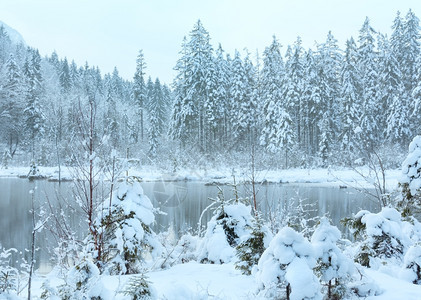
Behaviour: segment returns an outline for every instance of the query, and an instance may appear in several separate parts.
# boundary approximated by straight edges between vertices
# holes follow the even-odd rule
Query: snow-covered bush
[[[270,241],[273,237],[270,231],[263,223],[262,217],[258,214],[253,221],[253,225],[252,230],[249,237],[240,243],[236,248],[236,253],[238,260],[235,264],[237,269],[241,270],[243,274],[248,275],[252,274],[252,268],[257,265],[258,262],[265,249],[269,246]]]
[[[390,260],[394,260],[399,263],[402,260],[405,249],[410,243],[409,238],[405,235],[403,230],[404,224],[398,211],[390,207],[384,207],[379,213],[375,214],[364,210],[357,213],[353,218],[349,219],[345,222],[350,228],[354,230],[354,236],[360,236],[362,240],[355,258],[355,261],[366,267],[374,267],[373,263],[377,260],[383,261]]]
[[[337,227],[331,225],[327,218],[322,217],[319,224],[312,236],[311,241],[314,248],[317,260],[317,264],[315,270],[320,278],[327,286],[327,299],[343,299],[347,291],[345,284],[349,281],[354,269],[353,262],[344,255],[337,245],[338,240],[341,238],[341,234]]]
[[[188,262],[197,259],[196,254],[197,256],[196,250],[198,245],[200,241],[199,237],[190,233],[186,233],[179,238],[175,243],[168,242],[168,238],[163,237],[165,238],[161,243],[164,249],[163,254],[162,262],[158,262],[161,268],[167,268],[177,264],[187,263]],[[162,234],[159,236],[162,237]]]
[[[138,271],[146,253],[150,253],[153,258],[158,257],[161,253],[162,247],[157,238],[156,234],[152,231],[151,226],[155,220],[155,210],[151,202],[147,196],[143,194],[143,190],[139,183],[140,182],[127,180],[120,185],[111,202],[111,207],[105,205],[98,217],[97,222],[100,226],[101,230],[103,247],[103,253],[102,260],[105,264],[105,269],[112,274],[132,274]]]
[[[97,266],[85,256],[79,263],[70,269],[65,278],[65,284],[58,287],[59,296],[63,300],[80,300],[84,299],[97,300],[104,300],[111,299],[110,293],[103,285],[101,281],[100,272]]]
[[[259,297],[265,297],[273,299],[289,299],[293,300],[310,299],[321,299],[320,289],[320,285],[316,277],[313,272],[316,262],[313,249],[310,243],[302,234],[298,233],[291,228],[285,227],[274,237],[258,262],[256,277],[259,287]]]
[[[408,155],[402,164],[402,176],[399,183],[402,191],[402,198],[398,202],[398,207],[401,211],[404,217],[420,214],[421,212],[421,194],[420,190],[421,186],[421,136],[416,136],[412,141],[409,146],[409,151]]]
[[[409,248],[405,255],[403,268],[401,271],[400,277],[415,284],[421,284],[421,244],[417,243]]]
[[[123,293],[124,295],[129,297],[134,300],[151,300],[157,298],[157,294],[155,290],[151,285],[144,273],[139,274],[141,275],[136,275],[131,277],[128,282]]]
[[[0,244],[0,295],[16,294],[18,290],[19,275],[19,271],[15,268],[10,265],[12,253],[18,251],[15,249],[4,249]]]
[[[214,210],[214,214],[210,221],[207,224],[207,230],[198,249],[198,260],[202,262],[207,262],[220,264],[229,262],[235,257],[235,247],[245,238],[249,236],[251,230],[252,224],[251,207],[244,204],[234,199],[230,201],[225,201],[224,197],[221,191],[218,195],[218,207]]]

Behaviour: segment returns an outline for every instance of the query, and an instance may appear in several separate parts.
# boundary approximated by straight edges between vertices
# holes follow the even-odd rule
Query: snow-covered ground
[[[158,295],[159,299],[179,300],[189,299],[193,300],[204,299],[256,299],[255,294],[257,287],[254,277],[243,275],[236,269],[232,263],[220,265],[206,264],[201,264],[194,262],[184,264],[180,264],[168,269],[147,273],[148,279],[152,284]],[[398,278],[399,268],[385,268],[382,270],[364,269],[366,274],[381,289],[381,294],[377,296],[370,296],[363,299],[370,300],[417,300],[421,299],[421,286],[412,284]],[[105,287],[115,293],[114,299],[130,299],[121,293],[116,293],[122,289],[130,276],[105,276],[102,280]],[[45,279],[49,278],[52,285],[57,285],[63,282],[53,274],[45,276],[39,276],[35,278],[33,294],[35,300],[41,293],[41,286]],[[21,294],[24,298],[25,293]]]

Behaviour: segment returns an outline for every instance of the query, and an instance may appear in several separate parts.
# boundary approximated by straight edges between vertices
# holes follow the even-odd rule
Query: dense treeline
[[[70,64],[66,58],[60,60],[56,52],[42,59],[38,51],[22,44],[16,45],[12,43],[5,29],[0,27],[0,110],[1,118],[0,143],[4,145],[2,161],[6,166],[12,158],[15,164],[28,164],[32,161],[39,165],[55,165],[59,162],[71,164],[75,156],[81,153],[78,140],[84,139],[83,119],[87,117],[86,108],[92,102],[94,111],[95,144],[102,145],[101,149],[109,153],[113,148],[125,156],[128,148],[132,156],[142,153],[146,155],[155,153],[160,138],[165,131],[163,123],[170,111],[171,91],[157,79],[153,82],[150,77],[146,83],[144,99],[141,103],[136,93],[136,85],[132,82],[122,79],[115,67],[112,74],[101,75],[100,69],[87,65],[80,67],[73,60]],[[139,52],[138,60],[139,68],[145,68],[143,53]],[[145,120],[141,123],[139,118],[145,114]],[[138,71],[134,78],[135,82],[139,80]],[[145,75],[141,70],[142,81]],[[148,124],[144,129],[143,124]]]
[[[149,164],[173,162],[174,168],[180,164],[204,162],[237,163],[248,160],[253,149],[257,160],[269,166],[287,167],[294,166],[326,166],[332,164],[350,164],[370,152],[389,152],[397,163],[396,153],[402,152],[414,135],[419,134],[421,79],[420,32],[418,18],[410,10],[405,16],[397,15],[393,23],[391,37],[374,31],[367,17],[356,39],[351,37],[341,50],[332,33],[328,33],[326,41],[311,49],[305,50],[299,37],[292,45],[282,48],[275,36],[262,55],[236,52],[232,55],[226,54],[220,44],[215,50],[210,42],[210,36],[199,20],[182,44],[172,89],[156,80],[146,79],[146,63],[141,50],[136,61],[137,68],[132,81],[121,79],[116,68],[113,73],[102,76],[99,69],[88,65],[80,66],[61,58],[56,54],[42,58],[37,50],[22,45],[13,44],[4,28],[0,28],[0,109],[1,119],[0,143],[4,145],[3,165],[13,158],[13,163],[28,163],[32,160],[41,165],[55,165],[58,159],[70,164],[77,150],[75,139],[82,138],[81,119],[88,103],[94,103],[96,143],[115,149],[122,156],[128,155]]]
[[[388,149],[403,149],[414,135],[418,133],[420,109],[418,103],[421,96],[421,66],[419,20],[411,10],[403,17],[398,13],[393,24],[391,37],[374,31],[367,17],[359,33],[357,41],[351,36],[343,51],[330,31],[324,43],[317,44],[316,49],[304,50],[299,36],[292,46],[286,47],[285,55],[281,56],[281,46],[275,36],[271,45],[266,48],[261,60],[258,55],[254,65],[247,50],[243,57],[236,51],[234,57],[225,54],[220,46],[214,51],[208,33],[199,20],[190,33],[189,39],[185,39],[176,69],[178,73],[174,83],[175,100],[170,135],[185,145],[195,144],[204,153],[226,151],[226,149],[247,150],[253,147],[259,147],[284,166],[295,165],[308,165],[348,164],[370,152]]]

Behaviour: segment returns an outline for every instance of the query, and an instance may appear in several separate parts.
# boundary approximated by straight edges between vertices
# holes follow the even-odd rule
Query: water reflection
[[[30,190],[35,190],[35,204],[38,212],[43,211],[47,212],[51,210],[46,203],[48,199],[56,212],[59,204],[66,208],[65,200],[73,207],[77,207],[72,194],[72,183],[65,182],[60,185],[56,182],[40,181],[29,182],[25,179],[11,178],[0,178],[1,191],[0,202],[0,244],[7,249],[13,247],[23,254],[15,254],[12,258],[15,265],[17,259],[23,255],[24,259],[29,259],[30,253],[24,250],[30,248],[31,232],[32,228],[30,211],[31,207],[31,199]],[[264,213],[278,205],[284,205],[292,200],[292,205],[296,205],[299,199],[304,199],[304,203],[314,203],[315,211],[313,215],[324,215],[328,213],[334,224],[344,231],[340,224],[340,219],[362,209],[377,211],[379,206],[367,197],[352,189],[340,189],[336,187],[323,187],[306,184],[266,184],[257,187],[257,201]],[[176,233],[198,228],[198,221],[202,212],[211,202],[208,198],[215,198],[218,191],[217,186],[209,186],[199,182],[171,182],[160,181],[156,182],[142,182],[145,193],[164,214],[157,215],[154,230],[157,232],[166,231],[170,225]],[[37,234],[37,246],[41,249],[37,253],[37,267],[50,261],[51,255],[46,251],[56,244],[49,231],[45,230]],[[78,239],[82,239],[87,231],[85,219],[79,210],[72,210],[66,209],[65,217]],[[226,199],[233,198],[232,186],[221,186]],[[240,184],[239,193],[242,198],[249,194],[250,186]],[[205,225],[211,216],[211,210],[203,216],[202,225]],[[57,202],[57,198],[62,198],[61,202]]]

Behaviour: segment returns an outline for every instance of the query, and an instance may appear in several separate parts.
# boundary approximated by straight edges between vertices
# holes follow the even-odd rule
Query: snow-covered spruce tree
[[[421,212],[421,190],[420,192],[421,184],[421,136],[416,136],[412,141],[409,146],[409,150],[408,155],[402,164],[402,176],[400,180],[399,185],[401,189],[402,194],[402,198],[397,203],[398,208],[401,212],[403,217],[418,216]]]
[[[143,51],[140,49],[136,61],[136,69],[133,80],[132,94],[133,100],[136,106],[136,114],[138,114],[140,119],[139,121],[140,129],[140,140],[143,141],[144,131],[144,110],[146,103],[146,86],[144,76],[145,75],[146,63],[144,57]]]
[[[235,248],[245,237],[249,236],[252,225],[251,207],[240,202],[238,198],[231,199],[227,201],[224,196],[222,190],[219,188],[218,198],[214,200],[218,207],[214,211],[213,216],[207,224],[207,228],[202,241],[198,249],[198,260],[203,263],[207,262],[220,264],[230,262],[235,256]]]
[[[316,253],[317,261],[315,269],[316,273],[327,289],[327,299],[343,299],[347,293],[345,284],[349,281],[354,269],[353,262],[344,255],[337,245],[337,241],[341,238],[341,234],[337,227],[331,225],[327,218],[323,217],[320,221],[320,223],[313,234],[311,241]]]
[[[340,142],[340,149],[347,151],[351,155],[355,154],[355,151],[358,147],[354,132],[354,131],[358,125],[358,121],[361,111],[361,97],[360,93],[361,89],[361,85],[359,73],[356,63],[357,59],[357,51],[355,42],[353,37],[346,42],[346,47],[344,59],[340,73],[340,93],[341,105],[339,109],[340,115],[341,130],[339,134]]]
[[[248,275],[252,274],[252,270],[254,266],[256,266],[260,258],[264,251],[268,246],[273,236],[270,231],[268,227],[264,225],[264,221],[260,213],[258,211],[256,215],[253,219],[253,225],[251,231],[250,236],[239,244],[236,248],[236,254],[238,258],[238,261],[236,261],[236,269],[240,269],[243,274]]]
[[[411,246],[406,253],[404,259],[404,264],[400,273],[400,277],[415,284],[421,285],[421,243],[417,243]]]
[[[96,265],[88,258],[84,257],[79,263],[70,269],[66,276],[64,284],[58,287],[59,297],[63,300],[103,300],[111,298],[110,292],[104,287],[100,276],[100,272]]]
[[[312,269],[315,267],[316,261],[313,249],[308,240],[299,233],[288,227],[284,227],[273,239],[270,243],[268,248],[264,252],[258,263],[258,268],[256,274],[256,278],[259,286],[258,296],[273,299],[289,299],[293,300],[310,299],[322,299],[320,291],[320,285],[317,278],[314,274]]]
[[[160,252],[161,246],[155,234],[150,227],[155,220],[155,210],[151,202],[147,196],[143,194],[143,190],[138,181],[134,178],[127,178],[125,182],[121,183],[113,197],[110,206],[106,205],[100,212],[96,220],[102,239],[103,247],[103,255],[101,260],[104,264],[104,271],[111,274],[132,274],[138,272],[140,265],[144,260],[144,256],[147,252],[151,253],[152,257],[156,257]]]
[[[378,143],[380,135],[380,129],[381,123],[379,118],[384,116],[380,111],[378,87],[378,72],[376,63],[378,58],[375,50],[374,37],[375,31],[371,26],[368,18],[367,17],[360,31],[359,37],[358,60],[357,64],[361,75],[362,81],[362,111],[360,122],[360,126],[364,133],[361,137],[360,143],[370,150]]]
[[[355,261],[366,267],[374,267],[381,263],[391,260],[397,262],[402,260],[405,249],[409,243],[408,238],[403,232],[401,215],[396,209],[389,207],[383,207],[380,213],[375,214],[365,210],[360,211],[352,218],[345,219],[343,223],[349,227],[354,231],[354,237],[360,236],[362,241],[355,257]]]

